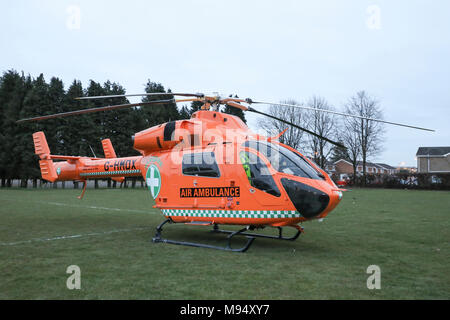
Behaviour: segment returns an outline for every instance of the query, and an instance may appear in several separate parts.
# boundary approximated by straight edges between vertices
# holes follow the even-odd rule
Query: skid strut
[[[179,241],[167,239],[161,237],[162,227],[167,223],[173,223],[173,221],[169,218],[162,222],[156,229],[156,233],[152,240],[155,243],[159,243],[159,242],[172,244],[189,246],[207,248],[221,250],[237,252],[245,252],[250,246],[253,242],[255,238],[249,235],[245,235],[248,239],[246,243],[243,247],[239,248],[231,248],[231,241],[234,236],[243,234],[243,232],[249,230],[249,226],[237,231],[230,231],[229,233],[227,246],[223,247],[191,242]]]
[[[302,228],[298,226],[294,226],[297,230],[296,234],[290,237],[283,237],[282,233],[283,231],[282,227],[275,227],[277,228],[279,232],[278,236],[274,236],[261,234],[248,233],[242,232],[239,234],[247,236],[264,238],[280,240],[288,240],[293,241],[297,239],[302,232],[303,230]],[[212,232],[225,233],[229,234],[234,232],[232,231],[219,229],[218,225],[216,223],[213,228]],[[257,228],[254,226],[250,226],[246,228],[248,229],[246,230],[253,230]]]

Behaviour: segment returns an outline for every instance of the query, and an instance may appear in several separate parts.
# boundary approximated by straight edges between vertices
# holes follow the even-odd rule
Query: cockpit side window
[[[246,151],[240,151],[240,159],[249,182],[251,186],[258,189],[275,196],[279,197],[281,194],[267,166],[256,154]]]
[[[182,172],[184,175],[188,175],[206,177],[220,177],[220,171],[215,158],[215,154],[212,152],[206,152],[202,153],[192,153],[183,155],[182,168]]]
[[[280,172],[301,177],[313,179],[324,179],[323,175],[312,167],[304,158],[288,149],[278,145],[253,141],[245,141],[244,146],[255,149],[261,153],[267,158],[274,169]]]
[[[320,179],[325,180],[325,178],[323,174],[315,169],[305,158],[298,154],[289,150],[290,149],[283,148],[298,158],[296,159],[298,160],[303,163],[304,163],[306,170],[309,170],[311,176],[318,176]],[[313,179],[317,179],[319,178],[315,178]],[[314,161],[313,163],[315,164]]]

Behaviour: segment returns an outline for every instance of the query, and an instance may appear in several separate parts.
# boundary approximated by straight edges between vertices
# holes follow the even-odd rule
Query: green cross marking
[[[146,174],[146,180],[147,186],[148,186],[153,198],[156,199],[160,191],[161,187],[161,176],[158,167],[152,164],[149,167]]]

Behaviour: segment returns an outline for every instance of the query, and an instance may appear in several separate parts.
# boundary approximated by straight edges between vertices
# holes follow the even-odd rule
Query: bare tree
[[[299,149],[305,141],[304,140],[304,131],[291,126],[280,121],[269,118],[264,118],[260,123],[261,127],[271,135],[276,135],[285,130],[288,129],[279,139],[280,142],[290,146],[295,149]],[[300,109],[293,107],[283,107],[276,105],[271,105],[268,113],[273,116],[277,117],[303,127],[307,127],[306,118]],[[289,100],[283,101],[281,103],[300,105],[299,103],[293,100]]]
[[[317,111],[309,111],[307,117],[309,121],[307,121],[309,130],[323,136],[331,139],[336,136],[336,129],[337,123],[334,117],[328,113]],[[328,158],[332,150],[332,146],[329,142],[314,136],[310,136],[308,140],[309,142],[309,148],[311,152],[311,156],[314,160],[321,168],[325,167]],[[323,97],[314,96],[308,100],[307,106],[313,108],[325,110],[334,110]]]
[[[342,130],[339,134],[339,140],[343,142],[343,144],[347,147],[347,151],[349,159],[353,166],[353,183],[357,182],[356,181],[357,165],[361,153],[361,149],[358,134],[358,128],[356,122],[349,121],[349,118],[344,118],[343,121]]]
[[[382,150],[382,144],[384,129],[382,123],[374,121],[347,117],[345,120],[346,131],[353,131],[348,133],[352,139],[356,138],[355,143],[359,143],[360,155],[362,160],[363,174],[363,183],[365,186],[366,180],[366,164],[368,157],[376,155]],[[382,119],[383,115],[378,100],[370,96],[364,91],[359,91],[355,96],[351,97],[345,107],[345,112],[351,114],[369,118],[373,118]]]

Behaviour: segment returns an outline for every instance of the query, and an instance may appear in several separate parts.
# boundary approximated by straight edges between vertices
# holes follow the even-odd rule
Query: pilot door
[[[267,206],[277,206],[282,202],[280,190],[275,181],[273,175],[274,174],[273,169],[269,169],[267,160],[253,150],[249,149],[241,149],[239,152],[239,160],[241,169],[246,173],[238,176],[243,177],[243,182],[244,188],[250,195],[253,200],[262,205]]]

